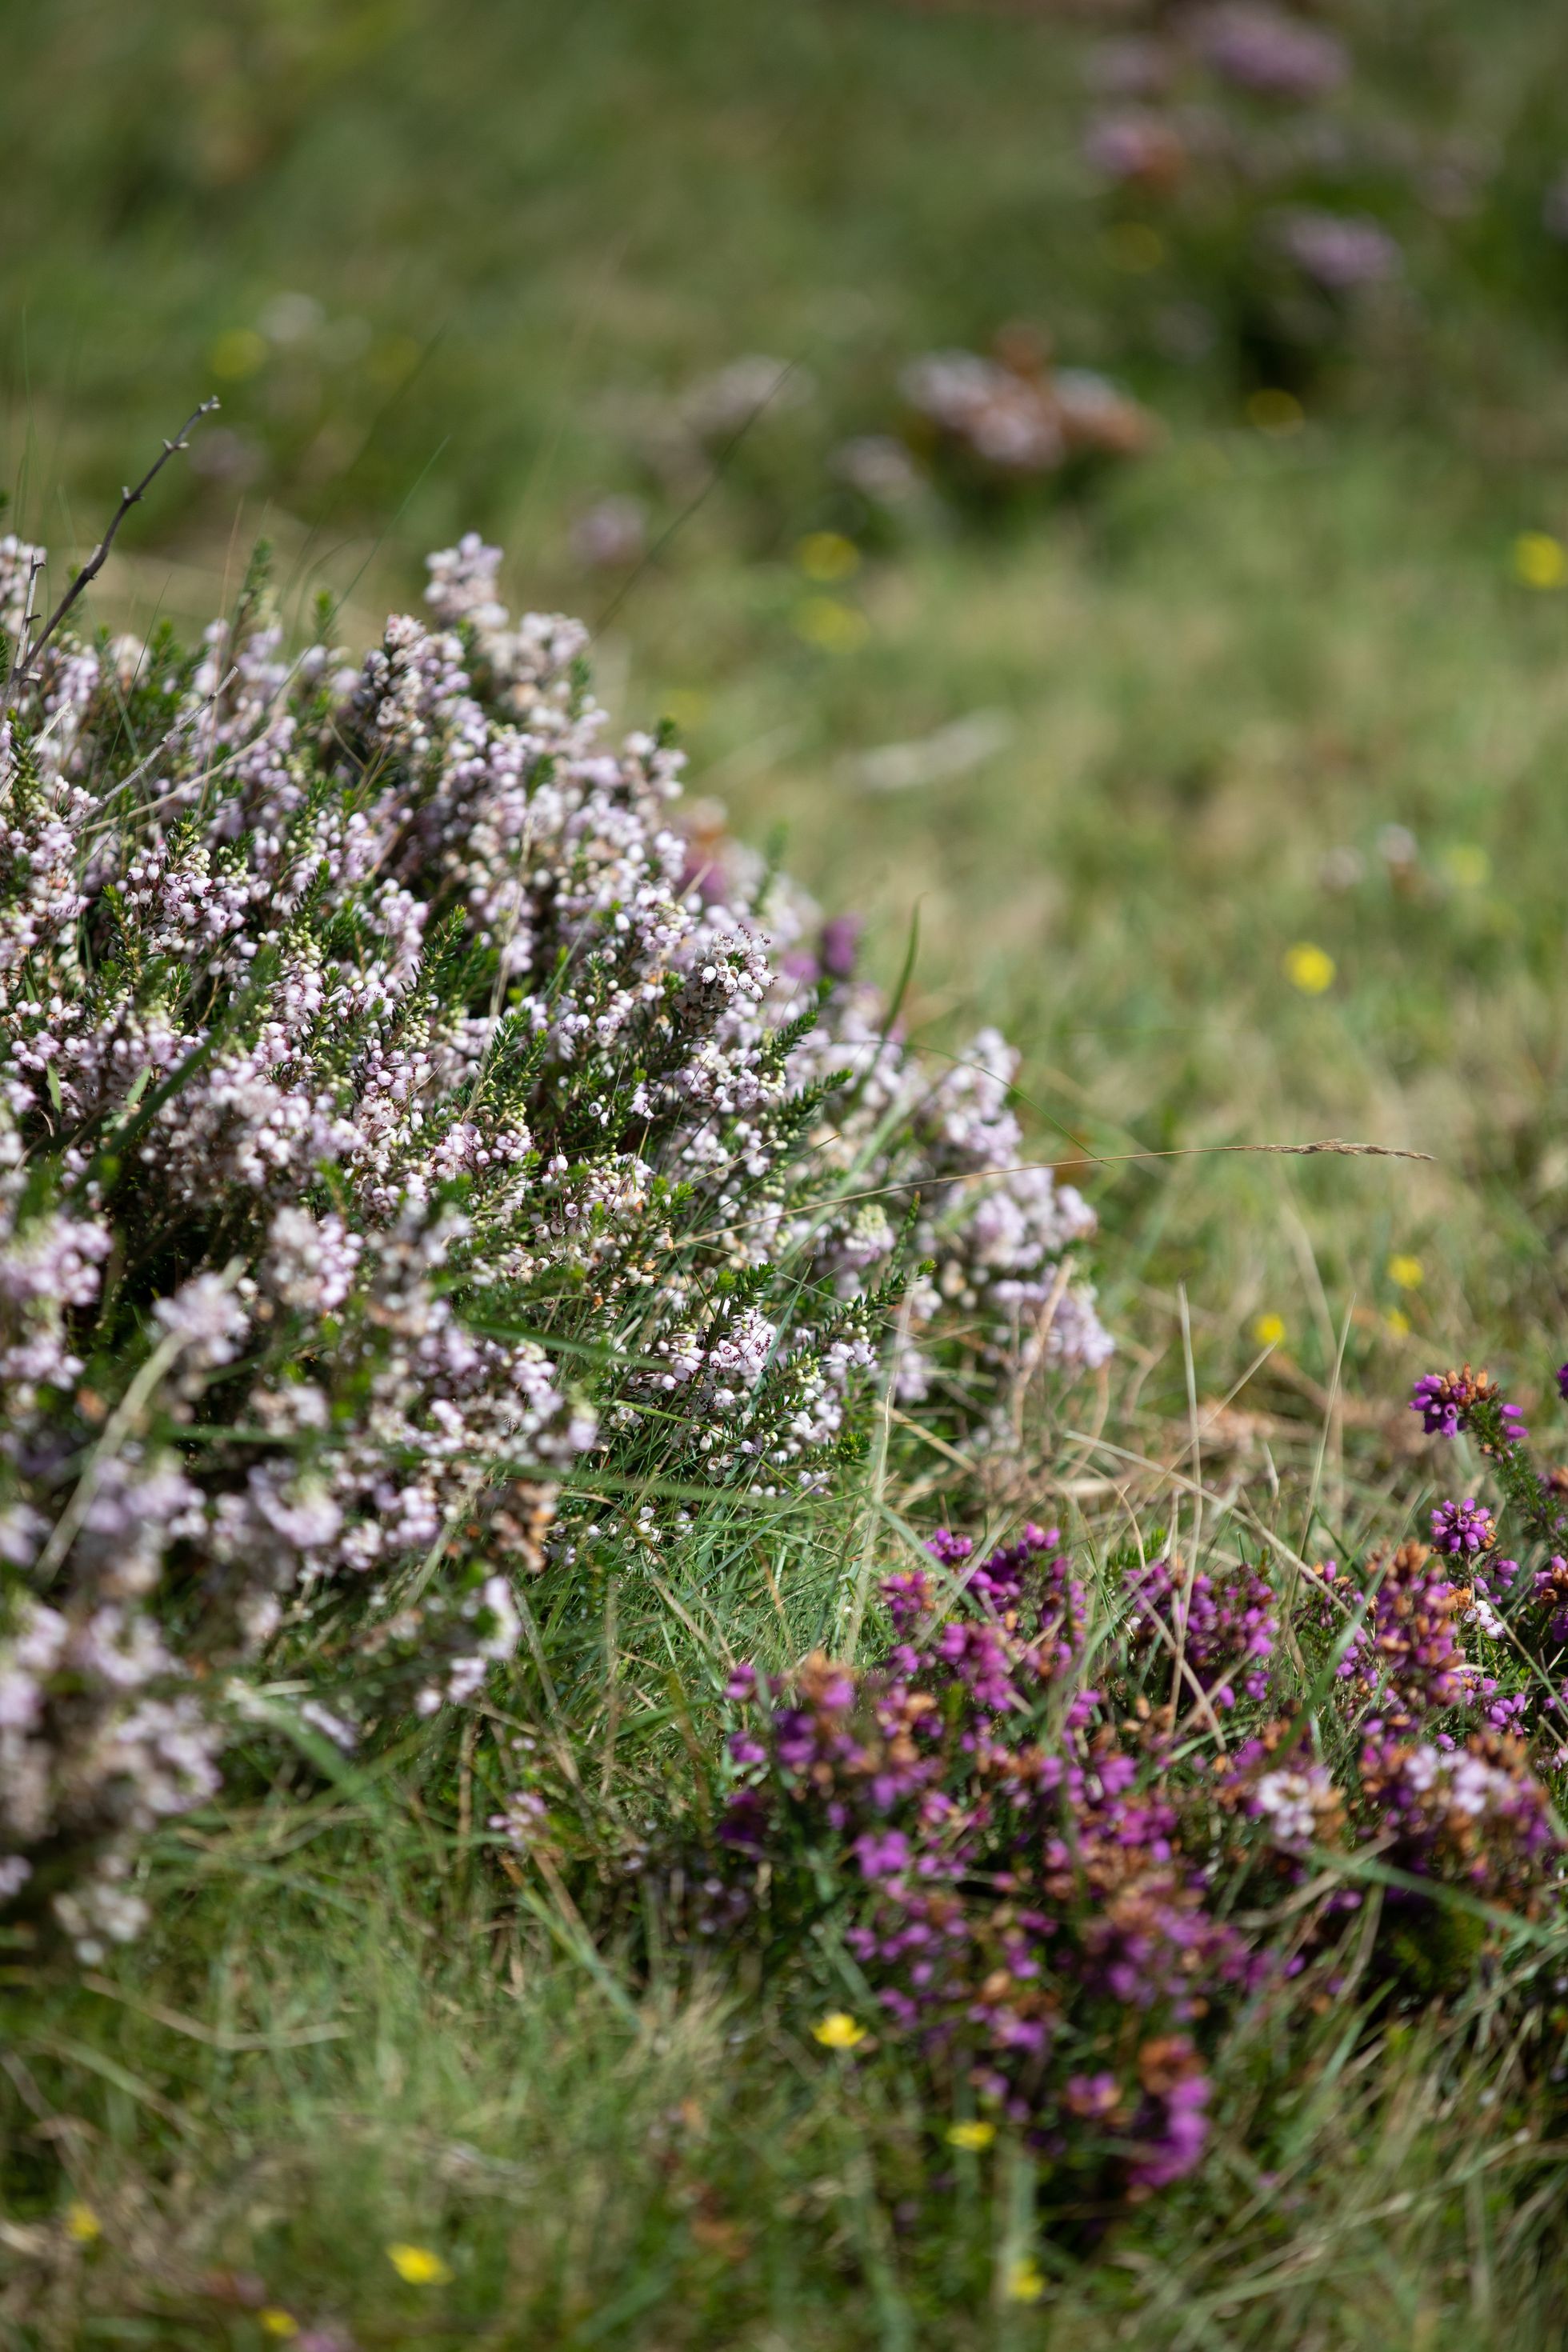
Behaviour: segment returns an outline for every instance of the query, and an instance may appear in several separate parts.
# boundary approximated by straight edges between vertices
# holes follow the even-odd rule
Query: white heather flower
[[[1268,1822],[1275,1835],[1287,1843],[1302,1843],[1315,1836],[1319,1814],[1335,1802],[1331,1780],[1323,1767],[1312,1765],[1301,1769],[1280,1769],[1263,1774],[1255,1786],[1254,1800],[1258,1811]]]
[[[908,1285],[894,1378],[906,1402],[940,1377],[983,1430],[1026,1329],[1050,1311],[1047,1361],[1092,1366],[1110,1348],[1072,1254],[1094,1225],[1082,1199],[1026,1157],[1011,1096],[1017,1057],[989,1030],[948,1068],[910,1054],[807,899],[728,839],[712,809],[680,825],[682,754],[641,732],[615,744],[584,680],[584,628],[561,614],[507,615],[493,549],[473,535],[433,559],[426,616],[396,615],[357,668],[326,645],[289,656],[275,616],[213,623],[195,656],[51,640],[0,725],[0,1845],[12,1884],[36,1847],[83,1856],[62,1916],[83,1948],[110,1940],[144,1898],[127,1890],[137,1837],[211,1790],[219,1744],[196,1670],[264,1650],[321,1728],[471,1702],[519,1639],[516,1597],[494,1561],[543,1566],[550,1484],[591,1448],[616,1472],[656,1445],[683,1478],[818,1492],[889,1343],[882,1288],[906,1255],[936,1269]],[[764,361],[734,369],[691,404],[687,437],[801,394],[805,380]],[[157,1420],[121,1433],[113,1412],[162,1340],[178,1343]],[[26,606],[36,551],[0,541],[0,617]],[[126,665],[166,714],[139,750],[121,722]],[[312,1696],[325,1626],[354,1706]],[[548,1550],[561,1570],[617,1532],[565,1527]],[[205,1426],[196,1391],[224,1371],[231,1426]],[[178,1654],[165,1580],[205,1654]],[[46,1606],[26,1580],[47,1546],[53,1580]]]
[[[187,1365],[201,1369],[215,1369],[233,1361],[248,1330],[248,1318],[231,1288],[220,1276],[209,1273],[195,1276],[171,1297],[159,1300],[153,1312],[167,1337],[178,1343]]]

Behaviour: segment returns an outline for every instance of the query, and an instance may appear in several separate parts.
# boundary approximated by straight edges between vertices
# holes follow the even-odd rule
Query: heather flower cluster
[[[789,1876],[837,1873],[848,1885],[843,1939],[889,2032],[913,2044],[949,2092],[1007,2116],[1052,2153],[1068,2149],[1143,2193],[1191,2169],[1206,2142],[1209,2085],[1194,2032],[1200,2021],[1259,1980],[1256,1958],[1212,1904],[1214,1879],[1158,1772],[1157,1749],[1124,1742],[1087,1675],[1089,1602],[1056,1532],[1028,1527],[1017,1542],[971,1566],[964,1539],[940,1537],[931,1549],[944,1574],[913,1570],[889,1579],[883,1595],[898,1638],[884,1665],[860,1675],[816,1655],[789,1682],[742,1668],[730,1686],[743,1713],[729,1748],[739,1778],[720,1827],[741,1882],[779,1914],[790,1902]]]
[[[1163,1647],[1170,1658],[1179,1661],[1187,1695],[1205,1710],[1232,1710],[1240,1696],[1258,1703],[1268,1696],[1278,1636],[1273,1592],[1260,1570],[1244,1569],[1219,1580],[1202,1571],[1184,1573],[1173,1560],[1163,1559],[1129,1572],[1127,1583],[1134,1606],[1132,1639],[1149,1649]]]
[[[1149,411],[1103,376],[1089,370],[1054,368],[1047,350],[1035,339],[1015,331],[999,338],[994,357],[962,350],[929,352],[906,366],[900,382],[911,421],[911,437],[952,468],[989,486],[1013,487],[1049,478],[1093,461],[1131,457],[1147,450],[1155,439],[1156,425]]]
[[[1110,1346],[1070,1255],[1094,1223],[1079,1196],[1024,1160],[1008,1092],[1016,1057],[993,1032],[931,1073],[892,1035],[878,992],[854,977],[853,935],[729,846],[697,869],[679,815],[681,754],[646,733],[609,746],[573,621],[505,613],[493,551],[473,538],[431,560],[427,617],[399,616],[357,666],[321,641],[290,653],[259,577],[199,647],[60,635],[21,652],[40,551],[8,541],[0,555],[10,699],[0,720],[0,1888],[67,1921],[85,1948],[137,1924],[124,1876],[140,1832],[211,1794],[226,1722],[256,1736],[282,1706],[307,1733],[348,1748],[392,1721],[470,1701],[520,1636],[516,1580],[572,1552],[555,1491],[584,1462],[612,1485],[635,1472],[771,1495],[815,1492],[832,1478],[897,1307],[900,1391],[914,1401],[937,1379],[983,1417],[1030,1334],[1065,1368],[1100,1361]]]
[[[1522,1444],[1527,1434],[1521,1409],[1503,1399],[1498,1385],[1485,1370],[1475,1373],[1468,1362],[1461,1369],[1424,1375],[1415,1384],[1409,1409],[1421,1414],[1425,1433],[1451,1438],[1475,1428],[1483,1453]]]
[[[1412,1542],[1348,1575],[1332,1562],[1287,1580],[1237,1559],[1195,1574],[1173,1557],[1082,1573],[1055,1531],[1033,1528],[986,1558],[947,1531],[930,1543],[931,1565],[891,1574],[881,1587],[892,1640],[882,1664],[858,1672],[815,1654],[793,1675],[735,1672],[720,1861],[706,1882],[710,1933],[761,1937],[776,1954],[804,1920],[821,1940],[823,1890],[839,1890],[829,1921],[861,2010],[929,2072],[935,2105],[1006,2117],[1067,2174],[1135,2198],[1182,2177],[1205,2147],[1214,2040],[1247,2002],[1290,2000],[1337,1982],[1344,1935],[1361,1936],[1360,1854],[1392,1880],[1380,1917],[1392,1929],[1446,1885],[1531,1916],[1562,1884],[1566,1856],[1550,1791],[1563,1760],[1563,1726],[1531,1701],[1473,1560]],[[847,2009],[842,2046],[861,2049],[866,2030]],[[1568,1570],[1556,1561],[1555,1606],[1568,1605]]]
[[[1134,12],[1145,25],[1100,47],[1094,56],[1094,100],[1080,142],[1085,166],[1133,235],[1132,266],[1155,267],[1155,257],[1191,265],[1183,301],[1164,303],[1154,336],[1165,358],[1201,358],[1229,331],[1238,357],[1255,369],[1265,352],[1274,385],[1305,383],[1322,353],[1350,344],[1366,321],[1393,315],[1387,293],[1405,275],[1405,243],[1382,215],[1406,221],[1413,195],[1420,212],[1461,210],[1474,200],[1473,163],[1403,124],[1381,121],[1355,84],[1355,61],[1347,42],[1307,7],[1268,0],[1193,0]]]

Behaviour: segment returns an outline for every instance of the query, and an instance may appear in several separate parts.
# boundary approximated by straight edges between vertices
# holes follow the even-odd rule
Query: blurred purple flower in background
[[[1298,22],[1278,9],[1247,0],[1230,0],[1205,13],[1198,22],[1196,37],[1200,56],[1214,72],[1237,88],[1289,102],[1308,103],[1341,87],[1349,75],[1350,60],[1343,45],[1332,33]]]
[[[1325,291],[1339,293],[1388,281],[1399,276],[1404,267],[1401,247],[1377,222],[1363,215],[1342,215],[1301,207],[1285,215],[1279,225],[1279,242],[1289,259]]]

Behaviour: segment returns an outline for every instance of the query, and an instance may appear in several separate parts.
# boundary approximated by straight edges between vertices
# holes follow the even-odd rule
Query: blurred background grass
[[[693,753],[693,782],[755,838],[785,826],[789,864],[829,904],[867,913],[868,958],[891,978],[919,922],[911,1019],[939,1046],[998,1018],[1022,1045],[1043,1149],[1056,1158],[1340,1133],[1434,1152],[1436,1165],[1188,1158],[1088,1173],[1108,1227],[1108,1301],[1140,1345],[1169,1342],[1174,1283],[1186,1282],[1206,1383],[1237,1365],[1259,1316],[1284,1322],[1284,1352],[1321,1383],[1350,1314],[1349,1377],[1392,1390],[1426,1356],[1502,1349],[1539,1381],[1560,1324],[1568,1193],[1562,1076],[1566,596],[1520,576],[1520,534],[1568,535],[1568,249],[1552,231],[1568,26],[1531,1],[1344,0],[1310,14],[1345,44],[1349,76],[1312,103],[1287,105],[1199,75],[1150,99],[1127,50],[1195,21],[1171,7],[981,5],[591,0],[571,10],[413,0],[241,0],[226,9],[64,1],[7,15],[0,102],[11,224],[0,253],[0,391],[17,527],[79,553],[146,448],[215,385],[224,415],[129,529],[97,608],[113,625],[205,618],[265,531],[292,598],[327,584],[357,641],[418,590],[422,552],[474,526],[508,547],[513,598],[582,612],[596,625],[601,692],[627,722],[673,715]],[[900,425],[900,369],[928,347],[985,347],[1016,321],[1131,388],[1162,424],[1149,455],[1069,491],[977,499],[940,480],[880,509],[847,492],[837,452]],[[1382,224],[1401,253],[1394,283],[1352,300],[1280,293],[1273,225],[1300,203]],[[1084,146],[1109,111],[1174,123],[1188,157],[1176,184],[1092,169]],[[692,388],[755,352],[792,371],[752,423],[692,435]],[[606,498],[627,545],[594,542]]]

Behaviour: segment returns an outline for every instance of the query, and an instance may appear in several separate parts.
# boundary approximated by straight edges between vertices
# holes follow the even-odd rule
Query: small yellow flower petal
[[[65,2228],[70,2239],[79,2244],[90,2243],[101,2234],[101,2223],[91,2207],[82,2200],[73,2200],[66,2207]]]
[[[1324,950],[1310,942],[1299,942],[1289,949],[1284,959],[1285,974],[1292,985],[1304,993],[1317,995],[1325,992],[1333,983],[1336,974],[1335,961]]]
[[[1045,2281],[1037,2265],[1029,2256],[1014,2259],[1007,2266],[1004,2283],[1005,2298],[1011,2302],[1031,2304],[1037,2301],[1044,2292]]]
[[[1421,1286],[1424,1276],[1424,1267],[1421,1260],[1413,1255],[1396,1254],[1389,1258],[1386,1270],[1389,1279],[1400,1289],[1415,1289]]]
[[[1412,1328],[1410,1318],[1399,1308],[1389,1309],[1384,1318],[1385,1328],[1390,1336],[1396,1339],[1403,1339],[1409,1336]]]
[[[1521,583],[1537,590],[1552,590],[1562,586],[1568,576],[1568,549],[1555,537],[1541,530],[1521,533],[1512,544],[1513,572]]]
[[[450,2280],[452,2273],[449,2267],[439,2255],[428,2249],[406,2242],[394,2242],[385,2247],[388,2258],[402,2279],[408,2284],[423,2285],[439,2284]]]
[[[299,2323],[289,2311],[277,2307],[264,2307],[258,2314],[258,2323],[265,2333],[282,2341],[300,2333]]]
[[[1287,1328],[1282,1318],[1275,1313],[1263,1313],[1256,1318],[1252,1327],[1253,1337],[1260,1346],[1276,1347],[1285,1339]]]
[[[815,2039],[825,2047],[835,2050],[850,2050],[865,2039],[866,2030],[848,2012],[834,2011],[828,2013],[811,2029]]]
[[[214,374],[222,380],[237,381],[255,373],[268,359],[268,345],[260,334],[250,329],[235,329],[219,335],[209,352],[209,364]]]
[[[1263,388],[1252,393],[1247,403],[1247,416],[1256,429],[1271,436],[1283,437],[1300,430],[1306,421],[1302,404],[1290,393],[1281,388]]]
[[[995,2126],[988,2121],[977,2119],[954,2122],[946,2135],[950,2145],[967,2151],[979,2152],[989,2147],[995,2137]]]
[[[835,598],[819,596],[807,599],[796,612],[795,624],[797,634],[807,642],[829,653],[847,653],[863,645],[868,634],[868,625],[862,613]]]
[[[829,583],[849,577],[861,563],[860,551],[852,540],[838,532],[823,530],[808,534],[798,542],[795,552],[797,566],[806,577],[818,583]]]
[[[1479,845],[1460,843],[1450,845],[1442,855],[1442,866],[1449,879],[1457,887],[1467,890],[1482,888],[1490,878],[1491,862],[1486,850]]]

